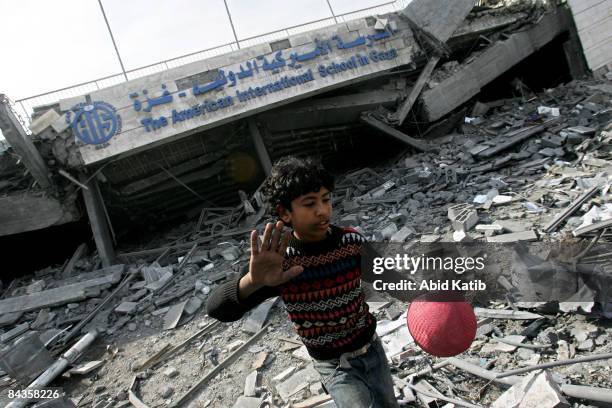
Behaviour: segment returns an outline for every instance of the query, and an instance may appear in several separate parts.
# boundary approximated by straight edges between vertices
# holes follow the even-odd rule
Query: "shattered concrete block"
[[[451,224],[455,231],[462,231],[466,232],[470,230],[478,223],[479,219],[477,211],[473,209],[465,209],[458,214],[454,219],[451,219]]]
[[[531,373],[524,377],[521,381],[514,385],[500,396],[491,406],[491,408],[530,408],[534,407],[541,408],[565,408],[571,406],[563,396],[559,388],[548,371],[543,371],[538,373]]]
[[[241,346],[245,342],[242,340],[237,340],[227,345],[227,350],[228,352],[232,352]]]
[[[475,208],[470,204],[464,203],[459,203],[461,204],[456,204],[448,207],[447,212],[448,219],[452,221],[453,220],[462,212],[467,209],[471,209]]]
[[[453,241],[456,242],[464,242],[471,241],[471,239],[467,233],[465,231],[461,230],[459,231],[454,231],[453,234]]]
[[[202,301],[199,297],[195,296],[189,299],[185,306],[184,311],[187,315],[191,315],[198,311],[201,307],[203,302]]]
[[[571,127],[564,130],[571,132],[581,135],[591,135],[595,134],[596,129],[590,127],[580,126],[574,126],[576,127]]]
[[[311,364],[305,368],[295,373],[286,380],[278,384],[276,388],[279,394],[284,401],[287,401],[289,397],[293,395],[302,389],[308,387],[310,383],[318,381],[320,377],[318,373]]]
[[[235,403],[234,402],[233,408],[259,408],[263,400],[263,397],[255,397],[239,396]]]
[[[0,336],[0,343],[5,343],[19,336],[29,330],[30,326],[31,325],[27,322],[17,326],[5,333]]]
[[[301,360],[309,362],[311,359],[310,355],[309,355],[305,346],[301,346],[296,350],[292,353],[292,356]]]
[[[136,308],[138,304],[137,302],[123,302],[114,309],[115,312],[119,314],[133,314],[136,310]]]
[[[551,133],[546,133],[541,139],[542,146],[546,148],[555,148],[562,147],[565,143],[566,138],[562,136],[553,134]]]
[[[377,241],[381,241],[385,239],[389,239],[390,237],[398,231],[397,225],[394,223],[390,223],[384,227],[374,232],[374,239]]]
[[[31,125],[29,127],[33,134],[33,135],[37,135],[50,126],[61,117],[54,109],[48,109],[44,114],[32,121]],[[62,117],[62,119],[66,119]]]
[[[31,294],[40,292],[45,289],[47,283],[43,280],[37,280],[31,284],[26,287],[26,294],[30,295]]]
[[[291,376],[297,368],[294,366],[286,369],[276,376],[272,378],[272,383],[277,383],[285,380]]]
[[[152,282],[146,285],[145,288],[152,291],[155,291],[162,287],[171,279],[173,275],[171,271],[166,271],[162,277],[158,280]]]
[[[244,390],[243,394],[247,397],[252,397],[256,396],[258,389],[257,391],[258,386],[259,374],[257,370],[253,371],[246,377]]]
[[[339,224],[342,226],[346,227],[350,227],[358,224],[358,216],[355,214],[350,214],[341,218]]]
[[[393,234],[390,239],[390,242],[402,243],[404,242],[409,238],[416,234],[416,232],[413,227],[407,226],[403,226],[400,230]]]
[[[173,395],[174,391],[173,387],[167,386],[163,388],[161,393],[160,396],[165,399],[166,399]]]
[[[441,238],[442,237],[438,234],[425,234],[421,236],[420,241],[422,243],[433,243],[439,241]]]
[[[93,371],[101,366],[106,362],[102,360],[98,360],[96,361],[91,361],[80,364],[76,367],[69,370],[69,374],[72,375],[85,375]]]
[[[496,224],[480,224],[476,225],[475,230],[481,232],[492,231],[497,232],[501,232],[505,229],[500,224],[494,223]]]
[[[238,247],[234,246],[230,246],[222,251],[220,254],[226,261],[234,261],[238,259],[242,253],[240,249]]]
[[[168,367],[163,373],[165,377],[169,378],[173,378],[179,375],[179,373],[177,369],[173,367]]]
[[[553,107],[539,106],[537,110],[538,114],[541,115],[548,115],[554,117],[558,117],[560,116],[560,112],[559,108]]]
[[[259,331],[263,326],[268,317],[270,311],[278,301],[280,297],[274,297],[263,302],[250,312],[249,316],[244,323],[242,327],[242,331],[249,333],[255,333]]]
[[[539,154],[545,157],[563,157],[565,154],[565,150],[562,148],[552,148],[548,147],[538,151]]]
[[[158,281],[167,273],[172,274],[172,267],[161,267],[156,261],[150,265],[141,268],[141,273],[147,284]]]
[[[489,149],[490,146],[486,145],[477,145],[475,146],[469,150],[469,154],[473,156],[476,156],[482,152],[488,149]]]
[[[505,243],[509,242],[530,241],[538,241],[538,236],[534,230],[512,233],[493,236],[491,237],[487,237],[487,242],[492,243]]]
[[[513,199],[513,197],[508,195],[496,195],[492,200],[493,203],[495,204],[499,204],[499,205],[511,202]]]
[[[474,117],[480,117],[485,115],[489,111],[490,107],[488,104],[479,102],[477,101],[472,110],[471,115]]]

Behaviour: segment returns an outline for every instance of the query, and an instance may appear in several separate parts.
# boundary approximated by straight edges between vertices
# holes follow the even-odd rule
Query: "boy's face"
[[[311,242],[323,240],[326,236],[332,214],[331,193],[327,188],[321,187],[318,192],[312,192],[295,198],[291,203],[291,210],[286,209],[280,205],[279,209],[280,217],[286,223],[291,223],[297,238],[307,242]]]

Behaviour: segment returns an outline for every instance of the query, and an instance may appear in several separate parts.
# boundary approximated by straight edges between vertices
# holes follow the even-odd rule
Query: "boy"
[[[276,163],[264,186],[264,192],[280,219],[275,225],[268,223],[263,234],[263,243],[259,245],[257,230],[251,233],[251,255],[248,273],[222,285],[212,292],[207,305],[207,311],[210,316],[222,321],[235,321],[267,298],[281,295],[293,325],[314,361],[314,367],[321,375],[323,387],[332,397],[339,408],[382,407],[398,407],[389,368],[382,345],[376,334],[376,321],[369,311],[360,285],[361,271],[361,249],[365,239],[354,230],[329,225],[332,213],[331,196],[334,186],[333,177],[319,164],[309,159],[304,160],[288,156]],[[292,226],[293,233],[283,232],[283,225]]]

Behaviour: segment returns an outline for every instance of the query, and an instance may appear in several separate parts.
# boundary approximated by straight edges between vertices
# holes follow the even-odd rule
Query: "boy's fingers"
[[[259,252],[258,238],[258,234],[256,230],[252,230],[254,231],[251,231],[250,239],[251,243],[251,254],[258,254]]]
[[[301,274],[304,270],[305,269],[301,266],[294,266],[283,272],[283,277],[285,282],[286,282],[292,279]]]
[[[282,255],[284,256],[291,236],[291,232],[289,231],[285,231],[282,235],[282,239],[278,252]]]
[[[279,220],[279,222],[277,222],[273,231],[271,242],[270,250],[273,251],[277,251],[281,237],[282,233],[282,224]]]
[[[268,250],[270,246],[270,240],[272,232],[273,226],[271,223],[267,223],[265,227],[264,233],[263,236],[263,240],[260,251]]]

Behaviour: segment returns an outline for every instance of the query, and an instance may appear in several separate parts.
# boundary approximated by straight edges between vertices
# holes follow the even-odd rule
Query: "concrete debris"
[[[610,251],[597,251],[612,241],[612,90],[609,77],[576,79],[552,71],[564,81],[562,85],[507,70],[538,50],[540,58],[555,52],[545,45],[554,40],[571,61],[577,61],[564,11],[546,12],[532,1],[481,1],[447,45],[415,26],[411,33],[434,51],[427,59],[418,52],[403,70],[390,70],[372,90],[366,80],[357,94],[338,90],[283,108],[286,115],[262,111],[253,122],[275,159],[285,154],[316,155],[334,163],[356,141],[352,134],[395,138],[403,145],[385,162],[352,170],[337,177],[332,224],[355,228],[369,240],[399,244],[407,250],[422,243],[475,245],[532,242],[549,246],[536,255],[544,261],[534,273],[552,273],[549,258],[567,242],[580,249],[567,254],[571,271],[553,270],[563,288],[577,288],[557,302],[522,302],[514,296],[518,285],[512,278],[497,282],[509,291],[508,298],[492,302],[473,299],[479,322],[477,338],[461,358],[433,361],[414,345],[405,323],[407,304],[376,293],[367,299],[394,374],[396,398],[407,405],[446,406],[545,407],[606,403],[612,384],[608,360],[559,367],[518,377],[516,370],[608,352],[612,333],[601,318],[612,318],[612,304],[600,300],[606,292],[596,280],[609,272]],[[206,385],[194,406],[258,407],[263,406],[323,407],[335,405],[323,391],[307,349],[295,338],[278,297],[262,303],[239,322],[213,325],[202,309],[212,290],[228,279],[243,273],[248,263],[248,233],[269,221],[263,192],[238,191],[236,180],[245,186],[262,180],[241,178],[253,160],[226,156],[225,146],[248,146],[240,126],[230,133],[222,126],[197,143],[174,146],[172,155],[159,152],[169,166],[161,171],[138,154],[97,170],[84,169],[64,115],[46,107],[31,124],[38,145],[53,174],[91,173],[88,183],[62,178],[57,190],[42,193],[36,181],[49,182],[47,172],[32,174],[12,148],[0,147],[0,205],[10,198],[11,214],[0,219],[13,220],[16,203],[25,203],[21,191],[65,199],[96,188],[89,181],[99,180],[111,214],[117,249],[131,249],[117,254],[122,263],[100,270],[109,261],[103,250],[89,251],[85,243],[66,249],[67,261],[9,281],[3,274],[0,284],[0,389],[32,383],[71,343],[72,338],[94,329],[101,344],[93,360],[74,365],[61,379],[74,394],[74,405],[103,407],[154,404],[185,406],[201,385]],[[136,247],[122,243],[127,225],[118,220],[139,219],[157,235]],[[347,21],[351,32],[408,24],[388,15],[359,26],[359,21]],[[503,79],[511,93],[505,93],[493,80],[506,72],[522,79]],[[23,207],[25,223],[39,211]],[[136,394],[135,373],[140,380],[142,400]],[[125,282],[127,268],[131,272],[139,282]],[[433,372],[453,361],[457,369]],[[154,224],[173,226],[161,234]],[[53,219],[73,219],[55,212]],[[522,282],[539,292],[536,282]],[[196,151],[207,143],[205,155]],[[372,108],[384,102],[381,111]],[[186,78],[188,88],[195,79]]]
[[[540,373],[532,373],[528,375],[520,382],[513,386],[496,400],[491,406],[491,408],[513,408],[526,407],[557,408],[562,408],[570,406],[566,399],[562,395],[560,390],[552,378],[551,374],[547,370]]]
[[[257,396],[258,392],[259,374],[257,370],[253,371],[246,377],[243,395],[247,397],[252,397]]]
[[[69,370],[68,373],[71,375],[86,375],[104,365],[106,363],[102,360],[98,360],[94,361],[89,361],[81,364]]]

